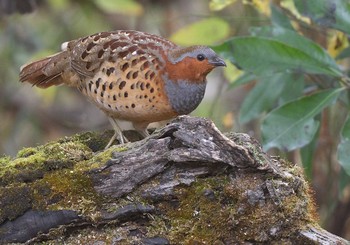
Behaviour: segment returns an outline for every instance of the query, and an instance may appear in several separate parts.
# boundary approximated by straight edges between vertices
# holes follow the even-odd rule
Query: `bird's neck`
[[[170,103],[173,109],[180,115],[188,114],[194,110],[198,106],[202,100],[204,96],[206,85],[206,79],[200,83],[193,82],[185,80],[178,80],[174,81],[170,79],[167,76],[163,75],[163,79],[165,83],[165,90]]]

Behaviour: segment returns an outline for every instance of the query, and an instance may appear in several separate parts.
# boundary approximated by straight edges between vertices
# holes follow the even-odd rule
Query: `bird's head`
[[[211,48],[204,46],[191,46],[184,48],[180,48],[169,51],[166,66],[166,71],[169,79],[173,81],[184,80],[189,82],[198,83],[202,83],[206,81],[206,75],[216,67],[221,66],[226,66],[226,64]]]

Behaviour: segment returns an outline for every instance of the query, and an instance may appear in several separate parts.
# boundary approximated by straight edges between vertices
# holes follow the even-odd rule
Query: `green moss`
[[[20,158],[24,158],[35,154],[39,151],[38,150],[37,148],[29,147],[28,148],[24,148],[17,153],[17,157]]]
[[[43,177],[46,171],[50,171],[58,169],[72,168],[75,163],[92,157],[92,152],[90,148],[79,142],[66,141],[61,143],[55,142],[49,143],[43,146],[26,148],[19,151],[16,158],[12,159],[8,157],[2,158],[0,166],[0,186],[4,186],[13,183],[32,182]]]
[[[95,192],[90,177],[85,171],[97,166],[95,162],[102,164],[106,162],[111,154],[111,150],[103,152],[94,155],[91,148],[84,143],[92,141],[99,138],[97,133],[87,133],[69,138],[67,137],[56,142],[51,142],[42,146],[25,148],[19,151],[15,158],[5,157],[0,158],[0,186],[8,186],[8,188],[1,189],[1,193],[10,198],[12,196],[9,188],[14,188],[22,185],[26,182],[26,189],[29,194],[25,196],[30,201],[26,202],[22,201],[19,203],[31,203],[33,208],[44,209],[51,209],[72,208],[83,213],[91,212],[95,210],[100,200],[98,195]],[[21,213],[27,206],[23,204],[23,209],[19,208],[15,208],[10,205],[6,205],[1,208],[7,212],[3,216],[15,217]],[[11,215],[7,210],[12,210]]]
[[[36,154],[25,157],[19,157],[11,160],[5,163],[0,165],[0,186],[8,185],[15,182],[19,183],[24,182],[30,182],[34,180],[43,176],[43,165],[45,161],[45,156],[41,152],[37,152]]]
[[[54,199],[57,201],[51,205],[50,205],[49,209],[70,209],[79,211],[82,213],[92,215],[91,212],[93,212],[99,204],[100,198],[95,191],[93,187],[93,184],[89,176],[85,173],[81,171],[65,169],[63,170],[57,171],[47,174],[39,183],[49,186],[50,190],[50,194],[45,198],[50,199]],[[37,200],[40,204],[40,197],[44,197],[41,195],[39,195],[39,200]]]
[[[163,215],[152,220],[148,230],[148,236],[155,236],[155,235],[168,237],[172,244],[182,240],[183,244],[219,244],[224,241],[228,243],[242,243],[245,241],[256,241],[264,243],[271,239],[270,232],[276,232],[275,241],[280,241],[289,238],[291,233],[295,232],[313,219],[312,214],[312,209],[313,205],[309,203],[310,199],[308,195],[308,187],[302,183],[302,187],[295,192],[291,192],[280,199],[279,205],[265,194],[264,187],[264,180],[253,173],[244,173],[245,178],[229,179],[229,176],[217,176],[203,179],[199,179],[189,187],[181,187],[177,189],[178,203],[167,202],[158,204],[158,209],[162,210]],[[256,203],[253,195],[258,195]]]
[[[105,147],[108,143],[110,139],[113,135],[115,131],[109,130],[105,131],[101,133],[97,132],[87,132],[80,134],[75,135],[71,138],[68,138],[68,140],[73,140],[71,141],[79,142],[85,145],[90,148],[93,152],[104,150]]]
[[[103,151],[96,153],[89,159],[85,161],[81,161],[76,164],[75,168],[80,170],[83,171],[89,171],[87,170],[98,168],[103,166],[106,162],[112,158],[112,153],[115,152],[119,152],[126,151],[128,148],[124,146],[115,145]]]
[[[55,210],[68,209],[75,210],[93,220],[98,219],[102,201],[106,206],[106,200],[96,193],[91,179],[88,173],[90,169],[98,168],[106,163],[111,157],[112,152],[119,151],[124,151],[128,148],[115,145],[106,150],[102,151],[111,137],[110,131],[101,134],[89,132],[62,139],[42,146],[25,148],[19,151],[15,158],[7,157],[0,158],[0,222],[9,219],[14,219],[30,208],[42,210]],[[120,199],[116,205],[120,207],[123,203],[124,199]],[[124,203],[129,203],[132,201],[125,201]]]
[[[182,240],[184,244],[191,244],[205,242],[208,244],[214,244],[219,239],[227,236],[228,228],[227,219],[235,209],[235,203],[227,199],[223,193],[223,188],[228,181],[227,176],[219,177],[218,176],[214,178],[200,179],[190,187],[178,188],[177,192],[180,199],[177,207],[175,208],[167,203],[160,206],[166,213],[171,229],[167,228],[169,224],[162,219],[154,220],[150,230],[149,229],[150,234],[165,235],[169,237],[172,244]],[[205,194],[206,192],[213,193],[210,197]],[[169,234],[159,234],[160,230]],[[153,226],[155,230],[151,230]]]
[[[281,160],[281,166],[295,175],[289,178],[277,179],[275,188],[279,188],[278,181],[283,182],[288,186],[296,186],[293,192],[287,195],[277,204],[264,193],[266,200],[252,204],[247,191],[255,192],[262,190],[266,191],[266,179],[261,178],[261,173],[253,173],[245,172],[243,177],[231,178],[226,175],[202,178],[198,178],[191,186],[181,186],[176,189],[177,200],[157,203],[153,203],[160,212],[155,215],[149,215],[151,225],[147,225],[147,237],[163,236],[168,238],[173,245],[180,241],[184,244],[219,244],[224,241],[229,244],[241,243],[245,241],[258,241],[265,243],[272,226],[278,228],[282,226],[285,233],[279,233],[276,237],[276,242],[286,238],[297,229],[313,219],[312,212],[314,206],[306,182],[298,180],[298,176],[302,176],[302,170]],[[98,220],[100,209],[112,212],[127,204],[134,203],[147,203],[137,190],[124,198],[108,199],[97,194],[93,186],[93,182],[88,173],[92,169],[101,167],[111,158],[112,152],[128,150],[128,146],[115,145],[106,150],[102,151],[109,139],[111,132],[102,135],[88,132],[35,148],[26,148],[20,151],[15,159],[7,157],[0,158],[0,184],[6,183],[10,186],[0,188],[0,201],[4,195],[9,197],[14,206],[8,205],[0,206],[0,220],[15,218],[28,208],[56,210],[61,209],[71,209],[76,210],[92,220]],[[108,235],[102,232],[101,236],[106,242],[110,242],[115,233]],[[252,152],[263,161],[263,156],[258,156],[260,152],[252,148]],[[266,175],[270,183],[274,183],[271,175]],[[18,192],[25,199],[16,199]],[[153,182],[144,184],[149,185],[157,184]],[[25,186],[22,182],[29,182]]]
[[[7,156],[3,156],[5,157],[1,157],[0,160],[0,168],[3,167],[7,166],[11,160],[11,157]]]
[[[0,188],[0,223],[1,223],[5,220],[10,220],[15,219],[18,215],[22,214],[31,207],[31,198],[30,189],[26,186],[22,184],[23,185],[11,187],[4,187]]]

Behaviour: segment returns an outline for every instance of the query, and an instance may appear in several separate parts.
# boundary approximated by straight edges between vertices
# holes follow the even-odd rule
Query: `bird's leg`
[[[147,130],[147,127],[149,123],[139,122],[133,122],[133,125],[135,129],[139,134],[145,138],[149,136],[149,134]]]
[[[112,125],[113,128],[115,132],[114,133],[114,134],[105,148],[106,149],[110,147],[115,139],[118,137],[118,139],[122,145],[123,144],[126,142],[128,142],[127,138],[123,135],[122,131],[117,122],[115,119],[109,117],[109,120]]]

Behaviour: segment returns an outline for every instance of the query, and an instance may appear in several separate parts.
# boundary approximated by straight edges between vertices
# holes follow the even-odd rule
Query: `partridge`
[[[181,47],[161,37],[143,32],[119,30],[121,31],[102,32],[67,42],[62,45],[62,51],[51,56],[22,66],[20,72],[20,81],[29,83],[35,86],[42,88],[63,84],[76,88],[106,114],[110,120],[115,132],[107,147],[111,145],[117,136],[122,143],[127,140],[118,124],[119,120],[131,121],[135,129],[145,138],[148,134],[146,128],[150,123],[174,118],[179,115],[188,114],[196,108],[203,98],[207,82],[205,76],[217,66],[226,66],[225,62],[211,49],[205,46],[199,46]]]

